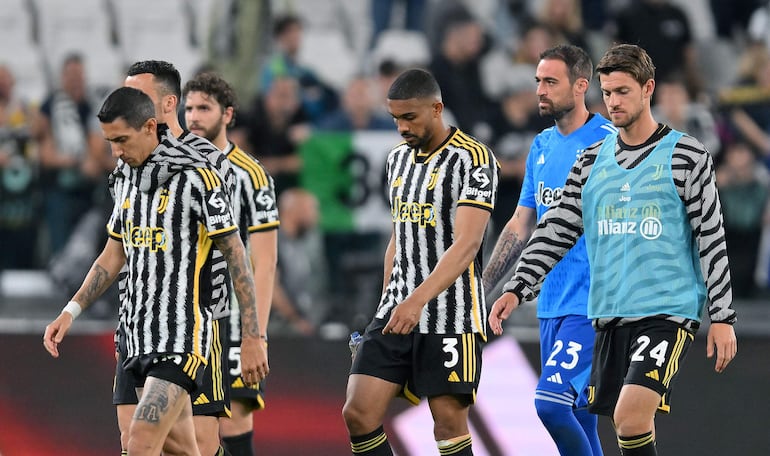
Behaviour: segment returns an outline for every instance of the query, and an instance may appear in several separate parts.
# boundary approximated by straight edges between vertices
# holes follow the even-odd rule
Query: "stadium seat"
[[[83,57],[89,84],[95,87],[114,87],[120,83],[122,72],[122,62],[114,44],[114,37],[111,17],[106,0],[72,0],[64,2],[57,0],[32,0],[37,15],[40,46],[47,64],[49,75],[54,81],[58,76],[61,64],[68,54],[77,53]]]
[[[112,0],[115,13],[119,41],[124,59],[129,64],[139,60],[156,59],[169,61],[175,65],[180,72],[183,82],[190,78],[203,60],[200,48],[193,46],[194,36],[190,26],[191,11],[184,0],[133,0],[129,1],[119,0]]]
[[[313,69],[321,80],[338,91],[342,91],[348,82],[358,69],[358,64],[353,51],[347,44],[344,36],[341,31],[334,29],[325,29],[305,28],[303,35],[302,43],[298,57],[299,62]]]
[[[430,61],[430,50],[427,38],[424,33],[399,29],[389,29],[383,31],[379,36],[372,52],[372,60],[375,65],[380,62],[386,59],[390,59],[402,67],[421,66],[426,66]]]

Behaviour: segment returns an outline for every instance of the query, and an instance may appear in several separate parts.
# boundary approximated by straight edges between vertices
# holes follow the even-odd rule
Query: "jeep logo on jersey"
[[[562,188],[558,187],[554,188],[546,187],[543,181],[539,181],[536,196],[536,200],[537,204],[543,205],[549,207],[560,199],[562,194]]]
[[[125,244],[137,248],[148,248],[153,252],[160,250],[165,251],[167,247],[167,238],[164,228],[158,227],[137,227],[133,225],[133,221],[127,220],[124,227],[122,235]]]
[[[483,188],[489,185],[491,181],[490,177],[488,175],[488,168],[477,168],[471,174],[474,179],[479,185],[480,188]]]
[[[420,227],[430,226],[434,227],[436,224],[435,210],[433,205],[428,203],[406,202],[399,198],[394,198],[392,208],[392,220],[395,222],[409,222],[419,224]]]

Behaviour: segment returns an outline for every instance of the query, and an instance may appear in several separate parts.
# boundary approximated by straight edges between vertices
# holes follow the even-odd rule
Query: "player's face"
[[[205,138],[212,142],[222,133],[230,119],[226,117],[226,112],[218,102],[208,94],[200,91],[190,91],[185,98],[185,121],[188,130],[197,135]]]
[[[159,91],[157,86],[154,81],[154,75],[149,73],[136,74],[138,75],[127,76],[124,82],[124,86],[133,88],[141,91],[150,97],[155,107],[156,115],[157,119],[164,119],[164,107],[163,109],[164,98]]]
[[[624,72],[617,71],[606,74],[600,74],[599,78],[602,95],[611,121],[617,128],[628,128],[637,121],[645,110],[649,110],[649,104],[654,88],[654,80],[650,79],[644,85],[640,85],[632,76]]]
[[[550,116],[558,120],[575,108],[576,89],[574,84],[570,82],[567,66],[564,62],[558,59],[542,59],[538,64],[535,77],[537,85],[538,107],[540,116]]]
[[[414,98],[405,100],[397,100],[387,99],[388,110],[395,122],[398,132],[404,139],[409,146],[416,149],[426,149],[433,139],[435,122],[440,120],[441,113],[443,106],[441,102],[435,99],[427,98]]]
[[[157,123],[154,118],[150,119],[137,130],[128,125],[124,118],[118,118],[114,121],[109,123],[101,123],[104,138],[110,143],[113,157],[121,159],[131,167],[138,167],[146,160],[158,144],[157,135]]]

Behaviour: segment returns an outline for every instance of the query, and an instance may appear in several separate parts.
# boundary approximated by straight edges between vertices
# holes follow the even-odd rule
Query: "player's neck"
[[[168,118],[166,123],[170,132],[175,138],[179,138],[182,134],[184,130],[183,129],[176,118],[172,119]]]
[[[555,122],[557,129],[562,136],[567,136],[584,125],[587,121],[591,113],[587,109],[584,104],[578,103],[571,111],[567,113]]]
[[[229,142],[223,128],[222,132],[212,139],[210,140],[214,146],[222,152],[226,152],[227,148],[228,148]]]
[[[431,142],[425,147],[421,149],[421,153],[431,154],[435,151],[447,141],[452,132],[452,128],[442,123],[442,128],[439,130],[440,134],[434,136]]]
[[[619,135],[621,139],[626,145],[635,146],[645,143],[658,129],[658,123],[653,117],[649,110],[640,114],[640,117],[631,124],[624,127],[619,128]]]

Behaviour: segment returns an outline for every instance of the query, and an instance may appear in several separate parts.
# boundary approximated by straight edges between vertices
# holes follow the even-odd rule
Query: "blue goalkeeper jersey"
[[[585,124],[567,136],[563,136],[555,126],[547,128],[537,135],[533,142],[527,159],[525,176],[518,204],[525,207],[536,208],[538,221],[549,207],[558,203],[566,180],[570,170],[584,150],[616,130],[608,120],[597,114],[593,114]],[[538,300],[537,314],[538,318],[551,318],[569,315],[586,315],[590,275],[584,237],[581,237],[576,244],[545,278]]]

